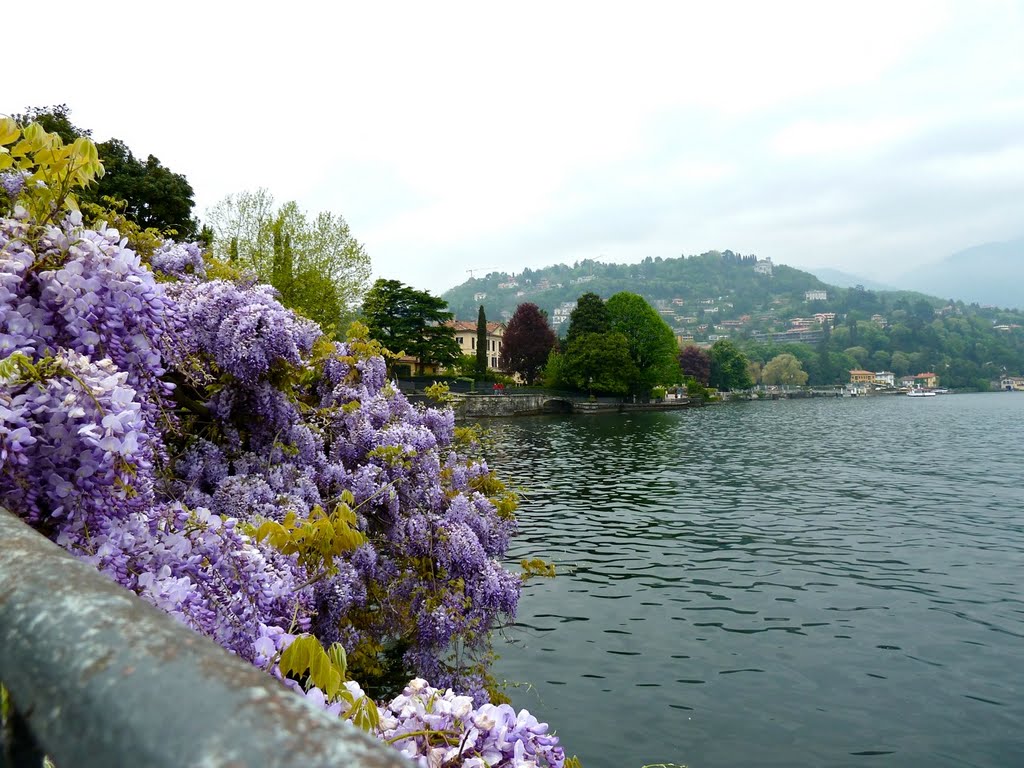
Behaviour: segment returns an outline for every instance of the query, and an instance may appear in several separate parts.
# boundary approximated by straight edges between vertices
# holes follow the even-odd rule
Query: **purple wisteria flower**
[[[78,213],[40,232],[22,211],[16,218],[0,218],[0,495],[7,507],[126,588],[274,675],[278,656],[299,633],[310,632],[326,646],[339,641],[353,659],[378,657],[381,648],[398,648],[406,669],[430,679],[439,690],[415,680],[383,713],[381,735],[424,765],[562,766],[558,743],[530,714],[488,704],[484,668],[473,659],[488,657],[491,629],[515,616],[521,579],[501,566],[517,525],[480,490],[491,476],[486,463],[458,453],[452,411],[414,405],[387,382],[385,360],[356,354],[359,345],[326,341],[317,326],[283,306],[272,287],[208,279],[199,246],[167,242],[152,256],[152,271],[113,229],[86,230]],[[298,545],[330,552],[318,567],[256,533],[267,522],[301,524],[314,512],[332,525],[357,527],[361,545],[333,550],[326,527],[297,537]],[[312,687],[306,697],[343,717],[346,707]],[[5,195],[17,182],[7,174],[0,176]],[[363,695],[357,684],[348,682],[348,693]]]
[[[28,174],[22,171],[6,171],[0,173],[0,188],[11,202],[17,199],[25,187]]]

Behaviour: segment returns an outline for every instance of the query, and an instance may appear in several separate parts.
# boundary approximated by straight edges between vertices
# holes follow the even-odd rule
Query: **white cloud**
[[[770,142],[771,148],[777,153],[790,156],[813,155],[843,155],[847,153],[879,151],[898,140],[907,138],[920,128],[922,121],[911,118],[898,116],[863,120],[800,120],[788,125],[776,134]]]
[[[0,112],[67,101],[75,123],[92,128],[99,139],[117,135],[139,154],[154,154],[193,183],[200,212],[229,192],[265,185],[279,200],[296,199],[304,208],[342,213],[372,255],[376,273],[439,292],[464,278],[469,267],[520,268],[601,255],[626,261],[725,247],[770,255],[778,262],[848,265],[850,259],[936,258],[969,244],[960,239],[985,229],[988,240],[1021,233],[1020,191],[1024,22],[1019,5],[1008,3],[664,3],[370,4],[182,2],[169,7],[102,1],[89,7],[97,23],[89,28],[80,4],[58,0],[47,5],[49,17],[76,21],[48,26],[46,51],[28,35],[5,38],[6,60],[24,71],[6,79]]]

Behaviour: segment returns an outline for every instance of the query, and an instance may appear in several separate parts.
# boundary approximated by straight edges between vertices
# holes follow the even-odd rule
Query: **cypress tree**
[[[486,374],[488,366],[487,362],[488,358],[487,353],[487,326],[486,317],[483,305],[480,305],[478,315],[476,346],[476,377],[483,378]]]

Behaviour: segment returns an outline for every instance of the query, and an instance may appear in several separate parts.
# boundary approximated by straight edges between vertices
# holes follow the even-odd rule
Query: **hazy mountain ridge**
[[[866,289],[876,291],[893,291],[898,290],[892,284],[888,284],[832,268],[822,267],[807,270],[827,284],[844,288],[853,288],[859,285]]]
[[[991,306],[1018,309],[1024,309],[1024,237],[1013,240],[983,244],[957,252],[942,260],[916,268],[905,273],[893,282],[935,295]]]

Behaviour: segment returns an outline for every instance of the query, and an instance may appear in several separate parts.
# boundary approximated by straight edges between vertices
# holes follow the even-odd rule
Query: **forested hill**
[[[739,313],[753,311],[780,298],[787,305],[802,302],[805,291],[816,289],[827,290],[828,286],[809,273],[780,265],[773,265],[770,276],[755,272],[756,257],[736,254],[728,250],[723,252],[713,251],[697,256],[664,259],[649,257],[637,264],[609,264],[586,259],[571,266],[561,264],[537,270],[526,269],[518,273],[494,272],[473,278],[445,293],[444,297],[457,318],[475,317],[480,303],[484,304],[490,318],[510,317],[519,303],[530,300],[553,317],[555,309],[565,302],[574,302],[582,292],[591,291],[605,298],[624,290],[642,294],[653,306],[660,300],[675,302],[674,306],[696,312],[702,300],[723,298],[728,300]]]
[[[910,374],[940,367],[950,385],[973,386],[999,378],[1002,373],[1024,374],[1024,313],[909,292],[867,290],[862,287],[841,288],[827,284],[808,272],[727,251],[675,258],[648,258],[637,264],[609,264],[591,260],[516,273],[494,272],[468,280],[443,295],[458,319],[473,320],[482,304],[489,320],[507,320],[521,302],[533,302],[546,312],[557,333],[563,334],[576,298],[591,291],[606,299],[619,291],[637,292],[655,307],[682,342],[710,343],[728,337],[750,350],[792,344],[811,349],[825,344],[837,357],[822,374],[840,378],[845,365]]]

